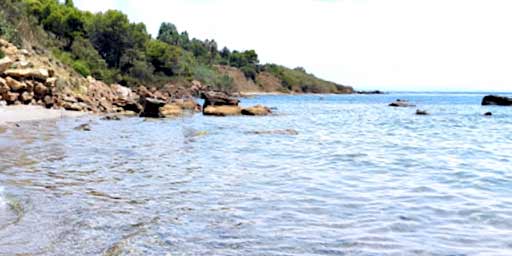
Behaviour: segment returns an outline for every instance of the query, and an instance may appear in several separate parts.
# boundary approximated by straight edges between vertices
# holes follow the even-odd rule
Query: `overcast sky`
[[[146,23],[149,32],[155,36],[161,23],[165,21],[174,23],[180,31],[187,30],[191,36],[201,39],[214,38],[219,45],[239,50],[256,49],[262,63],[276,63],[291,67],[302,66],[319,77],[361,89],[444,91],[448,90],[477,91],[512,91],[512,1],[504,0],[306,0],[74,0],[78,8],[94,11],[103,11],[109,9],[118,9],[128,14],[130,20]]]

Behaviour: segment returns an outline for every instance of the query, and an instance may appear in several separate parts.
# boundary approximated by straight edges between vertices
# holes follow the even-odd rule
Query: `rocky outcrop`
[[[505,97],[493,95],[487,95],[489,96],[485,96],[482,101],[482,105],[488,105],[507,106],[512,106],[512,98]]]
[[[393,107],[415,107],[415,105],[410,103],[406,100],[397,99],[396,101],[389,104],[388,106]]]
[[[255,106],[242,109],[241,113],[242,115],[257,116],[261,116],[270,115],[272,112],[270,108],[261,105],[257,105]]]
[[[46,81],[50,76],[51,72],[47,69],[41,68],[37,68],[39,69],[9,69],[4,71],[4,75],[12,77],[18,79],[30,79],[42,81]]]
[[[238,105],[240,101],[238,98],[232,96],[225,92],[215,91],[210,91],[208,92],[202,92],[201,94],[201,98],[204,99],[203,109],[209,106],[238,106]]]

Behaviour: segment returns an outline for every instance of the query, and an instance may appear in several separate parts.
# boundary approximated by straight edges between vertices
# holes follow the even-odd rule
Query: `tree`
[[[168,44],[174,45],[178,45],[180,40],[180,35],[177,30],[176,26],[174,24],[167,22],[165,22],[161,24],[157,38],[159,40]]]

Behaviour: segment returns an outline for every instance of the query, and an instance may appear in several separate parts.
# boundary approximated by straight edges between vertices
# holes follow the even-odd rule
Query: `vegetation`
[[[269,72],[281,80],[282,83],[285,90],[298,92],[313,93],[334,93],[339,92],[343,87],[334,83],[323,80],[316,78],[313,74],[308,74],[304,68],[298,67],[294,69],[290,69],[285,67],[273,64],[269,64],[262,67],[262,70]]]
[[[240,69],[248,79],[256,80],[257,75],[262,71],[267,70],[282,80],[288,90],[304,89],[310,92],[330,91],[334,84],[319,80],[300,69],[292,70],[276,65],[259,66],[258,54],[254,50],[240,51],[232,51],[225,47],[220,51],[215,40],[201,40],[189,37],[187,31],[179,32],[174,24],[166,22],[161,24],[157,38],[152,38],[143,23],[132,23],[121,11],[111,10],[101,13],[93,13],[77,9],[71,0],[67,0],[62,3],[58,0],[0,0],[0,36],[21,45],[21,38],[36,37],[38,44],[50,49],[55,57],[85,77],[91,75],[106,82],[134,86],[141,84],[148,85],[161,85],[169,81],[188,82],[194,79],[199,80],[218,89],[229,90],[233,89],[233,79],[220,73],[216,65],[226,65]],[[30,33],[23,29],[23,25],[31,29]]]

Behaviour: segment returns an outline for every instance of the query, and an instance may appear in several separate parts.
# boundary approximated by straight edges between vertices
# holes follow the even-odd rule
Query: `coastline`
[[[77,117],[82,116],[88,114],[85,112],[81,112],[61,110],[49,109],[45,108],[41,106],[27,105],[18,105],[14,106],[6,106],[0,107],[0,125],[6,125],[10,123],[37,121],[45,120],[58,119],[66,117]]]

